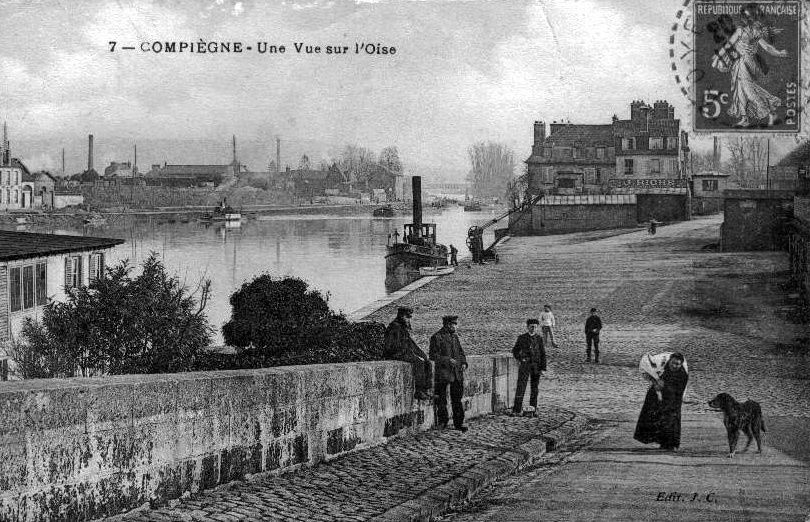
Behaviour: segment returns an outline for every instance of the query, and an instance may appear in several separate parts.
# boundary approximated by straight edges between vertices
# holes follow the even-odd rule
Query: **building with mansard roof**
[[[672,193],[686,193],[686,182],[683,164],[688,147],[685,135],[680,129],[680,120],[674,118],[674,108],[668,102],[658,100],[651,106],[642,101],[633,101],[630,105],[630,118],[622,120],[615,116],[610,124],[589,125],[553,122],[547,135],[545,122],[535,122],[532,154],[527,160],[530,190],[535,193],[564,194],[635,193],[657,192]]]

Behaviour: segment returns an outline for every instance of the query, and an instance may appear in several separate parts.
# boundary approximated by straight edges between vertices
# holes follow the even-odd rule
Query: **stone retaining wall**
[[[4,414],[0,420],[0,520],[90,519],[123,512],[149,501],[162,502],[257,473],[287,470],[328,460],[357,449],[379,444],[391,437],[428,429],[435,423],[432,404],[414,401],[411,367],[405,363],[383,361],[249,370],[21,381],[0,383],[0,401]],[[464,404],[469,418],[508,406],[513,392],[517,371],[511,356],[470,357],[466,374]]]

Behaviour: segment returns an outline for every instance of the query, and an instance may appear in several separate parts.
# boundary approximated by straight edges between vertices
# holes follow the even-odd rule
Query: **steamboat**
[[[392,236],[387,247],[386,262],[386,278],[402,281],[414,280],[420,277],[420,268],[429,267],[442,267],[447,266],[448,250],[445,245],[437,243],[436,223],[422,223],[422,209],[421,176],[413,176],[412,181],[413,205],[413,222],[405,224],[401,238],[396,231]]]

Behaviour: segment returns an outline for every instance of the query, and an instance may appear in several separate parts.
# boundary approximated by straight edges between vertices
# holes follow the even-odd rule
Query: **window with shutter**
[[[41,306],[47,304],[47,263],[37,263],[36,268],[36,305]]]
[[[9,270],[9,294],[10,308],[11,312],[20,311],[22,308],[21,283],[21,267],[14,267]]]
[[[89,273],[89,277],[90,283],[98,279],[103,276],[104,270],[104,253],[97,253],[95,254],[91,254],[89,261],[90,262]]]
[[[73,287],[72,280],[73,282],[72,276],[73,272],[72,263],[72,258],[68,256],[65,258],[64,281],[64,286],[67,290]]]
[[[34,304],[34,267],[30,265],[23,267],[23,308],[28,309],[33,308]]]

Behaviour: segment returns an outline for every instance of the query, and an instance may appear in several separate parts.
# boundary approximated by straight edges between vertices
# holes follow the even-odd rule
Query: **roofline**
[[[55,249],[47,252],[43,252],[26,254],[14,254],[4,256],[0,255],[0,262],[13,261],[25,259],[29,259],[54,256],[72,253],[92,251],[111,248],[118,245],[125,243],[124,239],[105,238],[106,240],[104,243],[96,245],[89,245],[81,247]]]

